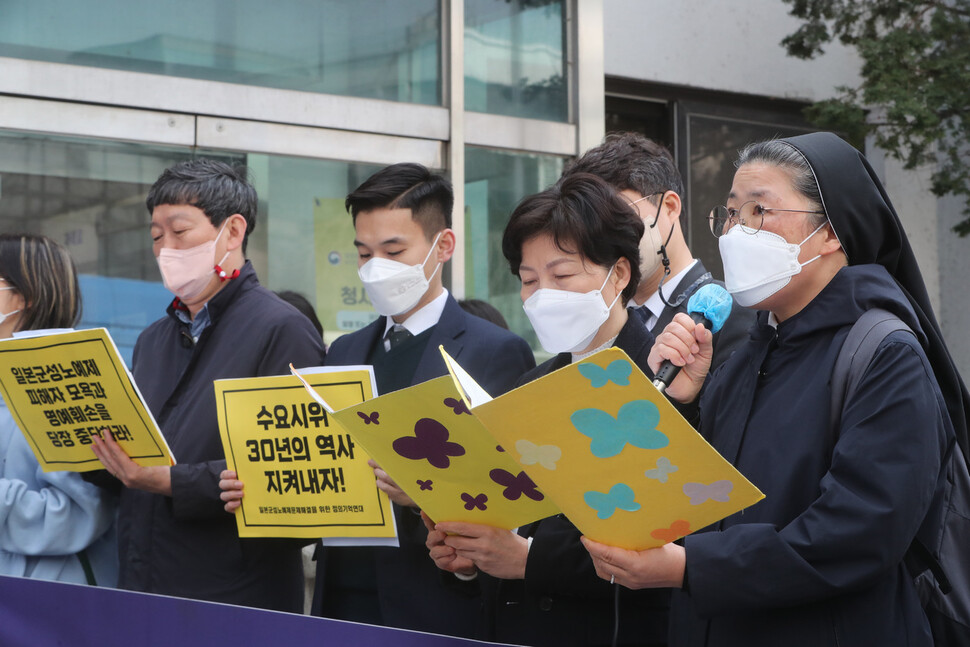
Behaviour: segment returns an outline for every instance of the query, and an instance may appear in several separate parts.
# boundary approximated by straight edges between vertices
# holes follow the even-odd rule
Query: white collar
[[[413,313],[401,324],[414,336],[418,335],[437,324],[442,314],[448,299],[449,293],[447,289],[443,288],[441,294],[417,311]],[[385,326],[384,337],[386,337],[387,333],[395,324],[393,317],[387,317]]]

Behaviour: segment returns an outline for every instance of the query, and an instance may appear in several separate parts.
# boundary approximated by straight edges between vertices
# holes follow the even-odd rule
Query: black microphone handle
[[[679,373],[682,368],[671,363],[670,360],[664,360],[656,374],[653,383],[660,393],[664,393],[666,389]],[[711,323],[702,312],[690,312],[689,315],[694,322],[702,324],[709,329],[711,328]]]

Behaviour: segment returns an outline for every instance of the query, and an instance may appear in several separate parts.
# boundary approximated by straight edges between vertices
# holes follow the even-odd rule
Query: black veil
[[[927,291],[914,254],[898,217],[883,187],[865,157],[857,150],[834,134],[822,132],[782,139],[805,156],[813,170],[821,193],[824,209],[848,259],[850,265],[877,264],[884,266],[894,278],[911,303],[928,340],[925,351],[937,378],[962,451],[968,458],[968,421],[970,417],[970,396],[951,358],[932,308]]]

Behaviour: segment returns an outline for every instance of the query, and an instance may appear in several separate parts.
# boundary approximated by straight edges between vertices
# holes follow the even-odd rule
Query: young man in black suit
[[[701,286],[716,281],[700,260],[695,258],[687,244],[680,223],[683,207],[684,188],[682,179],[668,150],[659,144],[637,133],[612,133],[607,135],[602,144],[589,150],[565,170],[564,176],[574,173],[590,173],[598,176],[613,186],[637,211],[646,226],[640,245],[641,278],[636,294],[629,304],[654,336],[659,335],[677,312],[686,312],[689,298]],[[714,354],[711,371],[728,358],[736,346],[748,338],[748,330],[755,321],[754,311],[742,307],[735,303],[723,327],[714,337]]]
[[[445,375],[447,370],[437,346],[442,345],[493,397],[509,389],[522,374],[535,366],[533,355],[525,341],[508,331],[465,312],[442,284],[442,266],[452,257],[457,241],[451,227],[453,195],[449,181],[417,164],[396,164],[379,171],[349,195],[345,203],[353,218],[360,276],[372,304],[382,316],[362,330],[338,338],[329,348],[326,365],[373,364],[379,392],[383,394]],[[416,506],[378,466],[374,465],[379,487],[395,502],[400,548],[328,548],[320,550],[313,613],[329,617],[445,634],[474,637],[480,615],[478,598],[462,594],[462,588],[444,580],[455,576],[440,572],[428,557],[425,541],[427,533]]]

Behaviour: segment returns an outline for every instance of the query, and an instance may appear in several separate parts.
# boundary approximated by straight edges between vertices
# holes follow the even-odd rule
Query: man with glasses
[[[654,335],[659,334],[678,312],[686,312],[689,297],[701,286],[716,281],[700,260],[694,257],[686,242],[680,223],[680,217],[683,210],[683,181],[668,150],[655,142],[637,133],[609,133],[601,146],[590,149],[563,173],[587,172],[599,176],[613,186],[631,205],[644,221],[645,231],[640,243],[641,265],[641,279],[636,293],[629,305]],[[714,337],[714,353],[711,371],[728,358],[735,347],[747,338],[747,330],[755,321],[755,313],[734,303],[731,314],[720,331]]]

